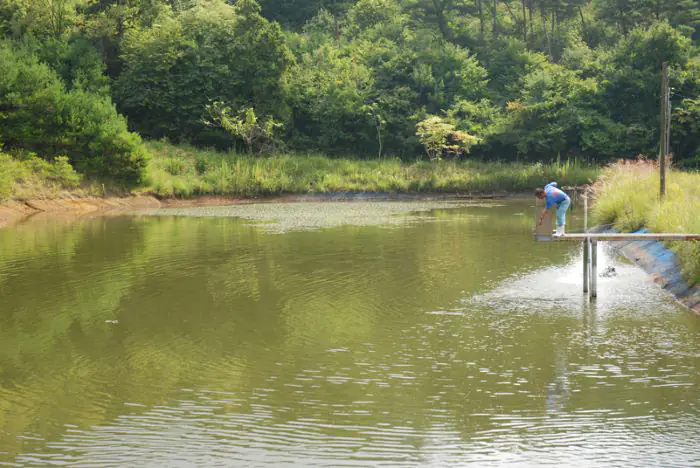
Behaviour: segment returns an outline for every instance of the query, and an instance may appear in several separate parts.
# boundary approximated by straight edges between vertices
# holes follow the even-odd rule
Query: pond
[[[36,218],[0,231],[0,465],[19,466],[442,466],[524,466],[554,464],[574,466],[687,466],[700,461],[700,320],[683,310],[642,272],[601,247],[600,269],[614,265],[617,275],[599,278],[599,299],[590,304],[581,293],[581,254],[576,243],[536,243],[532,238],[533,206],[529,200],[475,203],[466,201],[273,203],[157,211],[91,219]],[[580,228],[580,211],[573,212],[573,229]]]

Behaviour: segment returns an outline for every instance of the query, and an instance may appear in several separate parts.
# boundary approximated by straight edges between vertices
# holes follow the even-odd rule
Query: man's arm
[[[543,208],[543,210],[542,210],[539,218],[538,225],[541,225],[545,217],[549,210],[547,208]]]

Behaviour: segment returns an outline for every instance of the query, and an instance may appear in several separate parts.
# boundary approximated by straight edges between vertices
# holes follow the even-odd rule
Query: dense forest
[[[471,158],[483,160],[546,161],[564,157],[603,162],[617,157],[656,156],[660,129],[660,73],[663,61],[669,63],[672,107],[671,146],[676,163],[692,168],[700,164],[700,0],[260,0],[20,0],[0,0],[0,148],[12,154],[33,153],[51,161],[63,155],[82,174],[129,183],[139,182],[148,158],[146,140],[166,139],[171,142],[223,149],[234,148],[254,154],[315,151],[332,156],[367,158],[393,156],[405,159]]]

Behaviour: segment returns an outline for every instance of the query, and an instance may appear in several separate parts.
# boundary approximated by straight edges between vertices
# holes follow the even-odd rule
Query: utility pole
[[[660,146],[659,157],[660,179],[660,198],[664,199],[666,186],[666,159],[669,151],[670,109],[670,92],[668,82],[668,66],[667,62],[663,62],[662,69],[662,74],[660,100],[661,115],[660,124]]]

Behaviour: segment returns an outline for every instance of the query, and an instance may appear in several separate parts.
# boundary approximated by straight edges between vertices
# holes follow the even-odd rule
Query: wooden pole
[[[662,74],[660,100],[661,113],[660,124],[660,146],[659,157],[660,179],[660,198],[664,199],[666,184],[666,159],[668,152],[668,144],[669,140],[667,135],[668,131],[668,126],[667,122],[668,118],[668,99],[669,95],[668,88],[668,66],[667,62],[663,62],[662,69]]]
[[[667,91],[667,121],[666,142],[666,146],[669,158],[673,154],[670,146],[670,140],[671,124],[672,114],[671,91],[670,82]]]
[[[589,292],[589,274],[590,268],[589,270],[590,256],[589,257],[590,249],[590,242],[589,238],[585,238],[583,242],[583,290],[584,294]]]
[[[590,271],[590,238],[586,237],[583,243],[583,279],[583,290],[584,294],[588,293],[589,289]],[[586,191],[583,195],[584,205],[584,233],[587,233],[588,227],[588,197]]]
[[[590,294],[591,298],[597,298],[597,240],[591,240],[591,258],[590,281]]]

